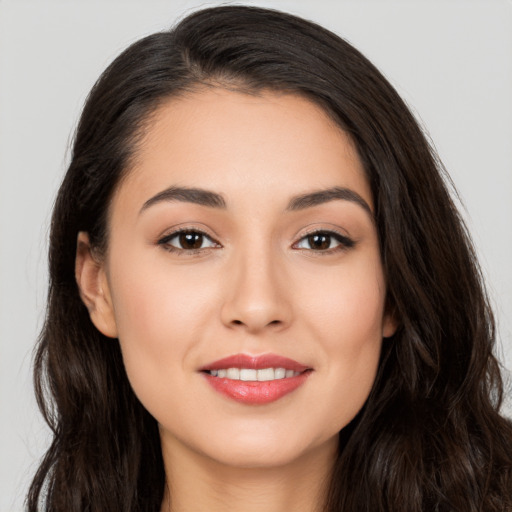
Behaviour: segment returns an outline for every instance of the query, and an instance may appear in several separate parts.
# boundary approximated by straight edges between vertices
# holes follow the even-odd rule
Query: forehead
[[[170,186],[184,186],[208,188],[225,195],[229,205],[231,196],[263,196],[268,204],[273,199],[285,201],[291,196],[333,186],[341,186],[353,189],[372,205],[371,193],[364,170],[351,139],[328,115],[324,110],[310,100],[296,94],[268,92],[255,95],[215,88],[201,90],[171,99],[161,105],[152,117],[127,175],[116,195],[130,194],[130,198],[142,205],[148,197]]]

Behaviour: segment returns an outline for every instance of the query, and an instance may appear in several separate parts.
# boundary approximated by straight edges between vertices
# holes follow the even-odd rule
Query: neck
[[[166,490],[161,512],[190,512],[199,510],[241,512],[321,512],[337,451],[337,440],[333,440],[285,465],[274,467],[245,468],[228,466],[189,450],[178,443],[163,443],[163,452],[167,482]]]

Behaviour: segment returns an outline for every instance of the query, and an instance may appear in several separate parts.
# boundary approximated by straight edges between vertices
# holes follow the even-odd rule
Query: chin
[[[291,465],[305,458],[313,457],[319,453],[323,453],[327,450],[337,454],[338,442],[338,430],[333,435],[312,439],[299,427],[294,430],[299,436],[283,432],[267,432],[251,433],[250,431],[238,432],[232,436],[232,431],[226,436],[215,439],[211,437],[207,446],[203,446],[200,451],[210,459],[221,465],[243,469],[269,469]]]

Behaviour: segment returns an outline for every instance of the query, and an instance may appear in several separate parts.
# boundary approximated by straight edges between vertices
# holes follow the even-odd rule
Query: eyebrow
[[[220,194],[210,191],[198,188],[194,188],[171,186],[147,200],[142,207],[139,213],[160,202],[169,202],[176,201],[192,203],[213,208],[226,209],[226,203],[224,199]]]
[[[290,201],[287,208],[288,211],[297,211],[312,207],[335,200],[345,200],[355,203],[361,207],[374,219],[374,215],[368,203],[357,193],[351,189],[340,187],[335,187],[327,189],[321,190],[294,197]]]
[[[175,201],[192,203],[208,207],[220,209],[226,209],[227,205],[223,196],[215,192],[199,188],[195,188],[171,186],[147,200],[142,207],[139,214],[156,204],[162,202],[170,202]],[[333,187],[293,197],[289,202],[286,211],[299,211],[336,200],[344,200],[352,202],[363,208],[370,216],[373,220],[374,216],[369,204],[357,193],[351,189],[340,187]]]

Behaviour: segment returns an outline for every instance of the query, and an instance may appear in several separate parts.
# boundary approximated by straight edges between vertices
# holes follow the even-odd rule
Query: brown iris
[[[179,243],[182,248],[187,249],[198,249],[202,247],[203,241],[203,236],[201,233],[193,232],[183,232],[179,234]]]
[[[330,248],[331,242],[331,236],[327,234],[321,233],[309,234],[307,238],[309,244],[312,249],[319,250],[325,250]]]

